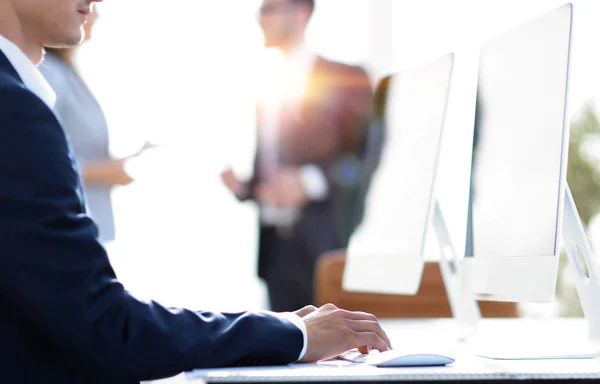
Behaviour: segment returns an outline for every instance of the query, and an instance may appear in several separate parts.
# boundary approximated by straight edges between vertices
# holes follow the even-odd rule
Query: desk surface
[[[535,347],[539,349],[562,347],[568,349],[577,344],[583,345],[586,341],[587,327],[584,319],[563,319],[543,320],[521,319],[487,319],[482,321],[476,334],[463,342],[456,341],[465,332],[453,320],[447,319],[431,320],[395,320],[381,321],[395,349],[445,351],[452,353],[457,358],[454,364],[444,367],[410,368],[379,368],[366,365],[337,361],[328,361],[315,364],[295,364],[278,367],[258,367],[197,370],[186,375],[189,382],[225,383],[294,382],[357,382],[364,381],[389,382],[421,382],[426,381],[471,382],[475,380],[498,381],[527,380],[600,380],[600,359],[523,360],[494,360],[475,356],[485,346],[503,346],[513,351]]]

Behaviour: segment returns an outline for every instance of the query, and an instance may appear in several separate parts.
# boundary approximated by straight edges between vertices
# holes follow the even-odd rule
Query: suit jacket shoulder
[[[371,81],[365,69],[359,66],[351,65],[333,61],[327,59],[322,57],[318,57],[315,62],[314,66],[313,73],[320,83],[346,91],[353,92],[357,91],[364,92],[371,92]]]

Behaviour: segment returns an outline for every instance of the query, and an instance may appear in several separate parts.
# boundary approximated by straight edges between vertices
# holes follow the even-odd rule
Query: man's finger
[[[390,349],[388,345],[377,333],[373,332],[360,332],[356,334],[356,340],[358,344],[356,347],[367,345],[381,352],[386,351]]]
[[[297,316],[302,317],[314,312],[318,310],[317,309],[316,307],[312,305],[308,305],[294,312]]]
[[[325,312],[340,311],[336,305],[329,303],[320,307],[319,310]]]
[[[367,332],[376,333],[387,345],[388,349],[391,349],[391,343],[387,335],[378,322],[374,321],[364,320],[348,320],[348,324],[351,329],[356,332],[361,332],[359,333]]]
[[[373,321],[377,322],[378,321],[377,317],[369,313],[356,311],[344,311],[346,312],[345,316],[347,319],[354,320],[364,320]]]
[[[370,351],[370,346],[359,346],[358,349],[361,354],[368,354]]]

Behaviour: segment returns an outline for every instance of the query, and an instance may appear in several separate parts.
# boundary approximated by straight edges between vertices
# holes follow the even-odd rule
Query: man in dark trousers
[[[247,182],[240,181],[231,170],[224,171],[221,176],[224,183],[240,200],[253,199],[260,204],[259,275],[267,284],[271,308],[275,311],[288,311],[298,306],[313,304],[314,271],[317,259],[327,251],[345,247],[351,234],[360,220],[361,205],[362,160],[372,101],[372,92],[368,76],[361,68],[333,62],[316,55],[304,45],[305,30],[315,7],[314,0],[263,0],[259,13],[259,20],[264,34],[266,46],[279,49],[284,57],[280,67],[270,73],[271,78],[263,85],[272,92],[257,104],[258,143],[253,177]]]
[[[0,356],[1,381],[12,384],[29,383],[57,383],[66,384],[101,383],[122,384],[162,378],[197,368],[239,365],[284,364],[296,361],[308,362],[330,357],[357,346],[370,345],[380,350],[389,349],[389,341],[375,318],[369,314],[343,311],[330,305],[319,308],[305,308],[294,313],[223,313],[165,308],[154,302],[141,302],[132,297],[117,280],[103,247],[98,241],[98,229],[86,213],[80,182],[67,138],[53,110],[55,95],[34,65],[42,60],[44,46],[62,47],[76,45],[82,40],[82,28],[95,0],[0,0]]]

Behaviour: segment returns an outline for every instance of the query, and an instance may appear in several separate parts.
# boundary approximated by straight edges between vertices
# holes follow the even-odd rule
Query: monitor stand
[[[573,340],[572,338],[560,343],[554,342],[556,336],[551,333],[544,335],[546,342],[542,345],[535,343],[520,342],[518,346],[513,345],[505,351],[482,352],[474,352],[479,356],[499,360],[530,360],[553,359],[590,359],[600,357],[600,288],[599,271],[593,257],[593,253],[570,190],[567,185],[564,204],[562,232],[563,246],[568,256],[570,268],[574,271],[576,288],[588,328],[587,340]],[[578,257],[581,253],[583,258]]]
[[[448,299],[454,319],[455,319],[459,328],[459,341],[465,341],[477,332],[477,327],[481,317],[480,309],[474,295],[469,289],[468,280],[464,277],[465,273],[464,268],[461,268],[461,260],[457,254],[450,238],[441,208],[437,200],[434,209],[433,220],[433,224],[440,248],[440,259],[439,264]]]

